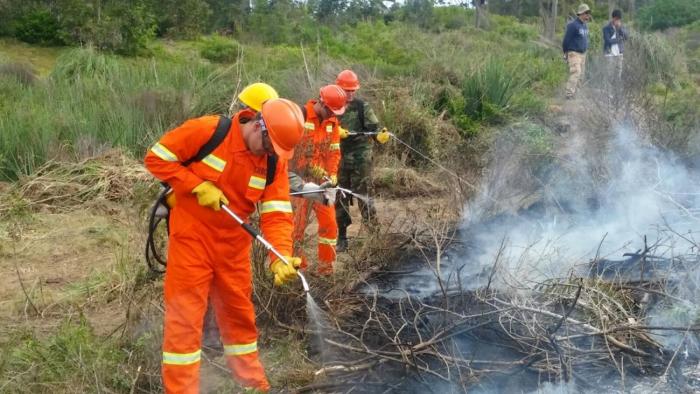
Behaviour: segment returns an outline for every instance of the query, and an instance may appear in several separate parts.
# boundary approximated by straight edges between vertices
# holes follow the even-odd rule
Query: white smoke
[[[541,214],[517,216],[498,226],[490,226],[487,231],[467,235],[474,236],[481,253],[477,256],[470,256],[467,262],[472,274],[478,274],[493,265],[496,256],[500,254],[501,269],[514,275],[524,282],[565,276],[577,267],[583,267],[596,256],[621,260],[623,252],[634,252],[645,248],[644,239],[646,235],[648,245],[660,244],[666,249],[680,252],[692,248],[692,243],[669,233],[668,228],[680,233],[692,233],[700,230],[700,213],[697,209],[700,190],[696,174],[692,173],[670,153],[664,153],[644,141],[638,132],[630,127],[616,126],[608,142],[592,141],[581,135],[558,137],[565,138],[562,150],[569,153],[566,157],[566,165],[555,168],[543,182],[545,190]],[[484,219],[477,213],[484,206],[477,204],[469,207],[468,218]],[[595,156],[584,145],[593,143],[603,147]],[[483,285],[486,279],[482,274],[481,281],[472,284],[474,288]],[[483,202],[492,203],[492,198],[481,198]],[[491,189],[492,195],[500,195],[499,191]],[[468,219],[467,226],[475,224]],[[500,180],[499,184],[509,184]]]

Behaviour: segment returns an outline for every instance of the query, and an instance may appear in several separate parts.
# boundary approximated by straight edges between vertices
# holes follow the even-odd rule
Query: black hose
[[[165,218],[156,216],[157,211],[159,206],[162,205],[167,208],[166,197],[171,188],[166,187],[161,192],[150,210],[148,224],[148,232],[145,251],[145,256],[148,267],[150,271],[157,274],[161,274],[165,272],[166,260],[158,251],[156,246],[154,234],[160,223],[164,218],[166,223],[166,230],[169,235],[169,208],[167,211],[168,213]]]

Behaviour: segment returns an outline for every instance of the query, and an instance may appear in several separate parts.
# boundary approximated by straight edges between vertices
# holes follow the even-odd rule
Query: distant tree
[[[514,16],[520,19],[527,17],[540,16],[539,4],[539,0],[490,0],[488,3],[489,12],[496,14]]]
[[[29,43],[45,45],[60,45],[65,44],[61,38],[61,26],[54,12],[46,5],[36,5],[21,13],[14,22],[14,36],[21,40]]]
[[[406,0],[405,4],[399,10],[402,20],[418,25],[424,28],[428,28],[431,20],[434,4],[433,0]]]
[[[487,12],[486,14],[487,6],[487,0],[472,0],[472,4],[475,9],[475,27],[480,28],[484,27],[488,25]]]
[[[351,23],[355,23],[359,21],[365,21],[377,19],[382,17],[388,12],[387,8],[381,0],[350,0],[343,15],[343,20]]]
[[[540,10],[540,14],[542,18],[544,27],[544,36],[550,40],[554,40],[554,37],[556,29],[556,24],[558,13],[558,0],[539,0]]]
[[[250,11],[249,0],[205,0],[211,11],[211,15],[209,19],[208,24],[204,29],[206,31],[216,31],[224,33],[236,33],[241,31],[245,19],[248,15]]]
[[[168,36],[179,38],[195,38],[200,34],[207,31],[209,26],[209,18],[212,12],[210,7],[206,0],[150,0],[151,3],[150,8],[156,11],[159,35]]]
[[[700,0],[656,0],[640,9],[637,14],[637,20],[641,28],[655,30],[681,26],[692,23],[700,19]]]
[[[315,17],[320,21],[327,22],[336,22],[341,14],[346,10],[347,4],[345,0],[318,0],[315,7],[314,12]]]
[[[267,43],[286,43],[298,46],[299,41],[309,41],[316,40],[318,29],[322,27],[315,23],[311,23],[309,10],[313,10],[314,5],[311,1],[305,4],[292,0],[255,0],[250,14],[245,23],[244,35],[246,39],[257,40]]]

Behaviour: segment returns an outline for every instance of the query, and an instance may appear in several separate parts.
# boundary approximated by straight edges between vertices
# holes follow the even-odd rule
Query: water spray
[[[290,265],[286,258],[282,255],[265,239],[249,224],[245,222],[237,215],[225,204],[221,204],[221,208],[239,224],[255,239],[259,241],[267,250],[271,252],[286,265]],[[303,274],[299,271],[296,272],[302,283],[302,287],[308,298],[310,289],[307,281]]]

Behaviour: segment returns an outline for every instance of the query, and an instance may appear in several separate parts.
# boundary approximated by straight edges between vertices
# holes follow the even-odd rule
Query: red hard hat
[[[336,115],[341,115],[345,112],[345,108],[347,97],[344,90],[340,86],[336,85],[326,85],[320,89],[320,101],[327,107]]]
[[[359,80],[357,76],[353,71],[348,69],[341,71],[338,75],[336,79],[336,84],[345,90],[352,91],[359,90],[360,86]]]
[[[301,139],[303,132],[303,123],[304,121],[302,112],[298,105],[286,99],[279,98],[266,101],[262,106],[261,115],[267,129],[276,154],[280,157],[288,160],[292,158],[294,154],[294,147]]]

